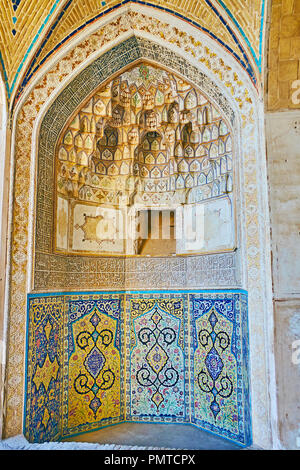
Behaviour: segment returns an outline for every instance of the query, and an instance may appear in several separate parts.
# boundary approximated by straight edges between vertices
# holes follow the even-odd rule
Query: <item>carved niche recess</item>
[[[97,90],[72,118],[62,132],[57,145],[56,159],[54,251],[59,254],[139,255],[140,239],[150,237],[149,233],[141,236],[141,224],[148,210],[152,215],[163,214],[160,222],[172,212],[173,237],[175,241],[172,246],[162,242],[164,237],[160,231],[160,242],[151,254],[155,255],[158,245],[161,251],[157,254],[188,254],[229,251],[235,247],[233,154],[231,130],[228,123],[216,108],[200,91],[178,76],[161,68],[142,62],[121,73]]]

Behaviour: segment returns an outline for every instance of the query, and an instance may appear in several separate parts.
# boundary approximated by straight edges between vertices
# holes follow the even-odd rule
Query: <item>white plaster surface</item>
[[[298,357],[296,347],[299,343],[300,337],[300,186],[300,133],[295,124],[300,118],[300,111],[291,111],[268,114],[266,118],[266,127],[269,191],[269,199],[271,219],[272,252],[273,266],[273,296],[274,300],[275,358],[278,412],[278,422],[281,444],[283,448],[291,450],[299,448],[300,410],[299,398],[300,380],[300,365],[294,359]]]

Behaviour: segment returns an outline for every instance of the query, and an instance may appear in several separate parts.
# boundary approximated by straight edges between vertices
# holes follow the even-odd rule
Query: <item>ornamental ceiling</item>
[[[21,95],[22,91],[42,65],[53,56],[57,50],[98,19],[121,5],[118,0],[35,0],[1,0],[0,19],[0,55],[1,67],[7,94],[11,107]],[[245,69],[254,83],[258,86],[262,62],[262,49],[264,21],[266,7],[265,0],[203,0],[199,1],[189,0],[182,2],[178,0],[170,0],[162,2],[158,0],[153,0],[150,5],[156,8],[150,12],[154,16],[163,10],[185,19],[214,39],[235,57]],[[127,6],[137,4],[144,5],[143,1],[130,1]]]

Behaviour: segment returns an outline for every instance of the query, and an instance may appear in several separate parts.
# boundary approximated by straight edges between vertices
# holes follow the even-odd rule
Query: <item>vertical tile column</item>
[[[191,336],[191,386],[192,408],[192,423],[206,430],[248,446],[251,442],[251,423],[250,414],[248,342],[247,309],[247,295],[242,293],[207,293],[191,294],[189,298],[190,306]]]
[[[63,364],[63,332],[64,296],[56,296],[46,297],[42,296],[34,298],[29,297],[28,302],[27,347],[26,392],[24,433],[29,442],[39,442],[57,440],[61,433],[61,411]]]
[[[28,305],[28,324],[26,398],[24,433],[30,442],[50,441],[124,421],[124,348],[123,295],[101,294],[50,296],[37,295],[33,297],[29,296]]]

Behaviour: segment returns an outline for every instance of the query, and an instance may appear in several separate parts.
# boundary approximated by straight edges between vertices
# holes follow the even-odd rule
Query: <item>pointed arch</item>
[[[168,49],[165,42],[157,44],[151,49],[150,40],[145,48],[145,38],[141,41],[129,38],[128,42],[122,41],[114,50],[110,50],[110,74],[115,73],[123,67],[118,60],[122,52],[127,51],[126,58],[128,62],[137,60],[137,57],[146,56],[151,60],[155,60],[172,69],[178,65],[179,71],[183,76],[191,74],[193,83],[202,85],[210,98],[228,118],[228,122],[234,127],[239,152],[239,172],[248,172],[246,162],[250,158],[246,150],[251,148],[251,156],[255,159],[263,155],[263,151],[259,144],[259,139],[250,139],[248,132],[253,131],[259,136],[259,120],[254,125],[251,121],[246,129],[241,126],[242,116],[248,115],[250,107],[257,117],[259,108],[255,96],[255,91],[247,79],[240,69],[238,69],[244,81],[243,85],[235,84],[237,94],[242,101],[238,105],[234,96],[230,96],[230,91],[222,85],[222,80],[215,75],[213,69],[209,70],[203,65],[197,67],[192,58],[185,52],[175,60],[176,50]],[[39,152],[33,151],[38,157],[50,160],[53,156],[50,149],[54,147],[55,139],[65,124],[66,114],[70,115],[70,109],[66,110],[65,105],[68,87],[65,82],[63,86],[59,86],[50,98],[55,104],[52,109],[47,104],[42,108],[34,126],[41,125],[40,136],[47,140],[49,146],[38,148]],[[245,282],[248,266],[252,264],[251,256],[247,251],[247,247],[254,242],[251,233],[241,231],[241,245],[243,265],[242,270],[243,275],[242,286],[249,288],[250,297],[251,331],[255,331],[255,324],[263,324],[267,315],[266,307],[262,300],[266,298],[262,293],[266,293],[266,286],[262,284],[261,279],[254,279],[249,276],[249,284]],[[77,88],[80,74],[84,72],[80,79],[85,79],[83,90],[78,88],[78,101],[82,102],[94,89],[97,82],[105,80],[105,53],[100,57],[103,61],[95,66],[95,74],[91,74],[90,66],[85,65],[72,82],[73,87]],[[254,370],[252,387],[256,399],[259,395],[262,401],[265,396],[269,397],[268,390],[263,380],[267,375],[266,371],[258,371],[253,360]],[[265,418],[260,415],[256,408],[254,429],[256,434],[256,443],[265,440],[260,431],[263,427],[262,433],[266,432],[269,436]],[[264,230],[257,221],[255,246],[260,246],[259,256],[265,256],[265,250],[261,235]],[[41,248],[41,241],[45,249],[46,259],[49,254],[48,249],[48,238],[41,240],[41,234],[37,234],[37,247]],[[39,186],[38,191],[44,191],[47,195],[52,190],[50,177],[49,187],[45,187],[42,179],[38,178]],[[246,89],[253,99],[252,106],[244,100],[244,93]],[[244,192],[241,197],[241,204],[251,204]],[[255,201],[261,209],[265,211],[265,202],[264,199]],[[39,271],[39,252],[37,251],[35,277]],[[163,60],[160,53],[165,47],[168,51]],[[257,197],[257,190],[252,190],[251,198]],[[262,159],[257,164],[263,173]],[[265,354],[264,343],[262,343],[262,358]],[[116,61],[112,61],[112,55],[117,52]],[[180,68],[185,59],[188,66]],[[255,297],[256,302],[252,301],[256,292],[260,294]],[[255,382],[255,372],[260,378]],[[258,341],[262,341],[260,334],[258,331]],[[248,214],[245,210],[245,218],[247,223]],[[261,265],[266,266],[265,258]],[[90,76],[93,76],[93,81],[89,82]],[[38,279],[34,281],[39,282],[43,278]],[[20,156],[17,149],[17,158]],[[173,60],[168,62],[170,56]],[[39,209],[44,210],[45,205]],[[257,276],[260,277],[260,270]],[[22,291],[19,295],[24,295]]]

